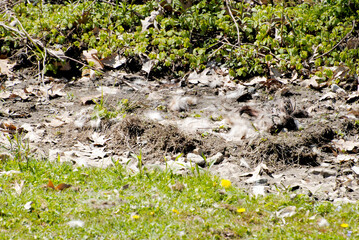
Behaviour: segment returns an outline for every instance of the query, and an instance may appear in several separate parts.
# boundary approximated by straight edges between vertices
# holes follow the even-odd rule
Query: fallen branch
[[[252,46],[259,48],[263,48],[267,49],[269,54],[273,56],[276,60],[283,61],[287,61],[283,59],[278,57],[273,53],[272,53],[270,48],[266,46],[256,45],[252,43],[240,43],[239,46],[238,45],[234,45],[232,44],[225,38],[224,40],[227,42],[219,41],[223,44],[228,45],[235,48],[239,48],[241,46],[247,45]],[[264,54],[257,52],[258,55],[264,57],[265,57],[265,54]]]
[[[70,57],[63,55],[64,56],[59,56],[52,51],[49,51],[49,49],[45,47],[43,43],[41,41],[33,39],[26,31],[23,27],[21,23],[17,18],[13,16],[15,19],[19,24],[22,29],[22,31],[19,30],[13,27],[7,25],[3,22],[0,22],[0,26],[4,27],[6,29],[16,33],[17,34],[21,37],[24,38],[28,39],[36,48],[41,54],[43,58],[46,58],[46,55],[44,53],[48,52],[51,56],[55,57],[60,60],[68,59],[91,69],[99,72],[103,74],[104,72],[100,70],[94,68],[89,65]],[[40,49],[42,48],[43,50]]]
[[[240,38],[240,34],[239,27],[234,17],[228,1],[229,0],[226,0],[226,3],[228,11],[235,25],[237,33],[237,41],[236,45],[239,45],[241,42]]]

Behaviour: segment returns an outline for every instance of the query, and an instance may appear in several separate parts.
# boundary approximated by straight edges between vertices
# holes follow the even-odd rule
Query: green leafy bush
[[[333,66],[345,63],[354,73],[359,61],[359,50],[346,48],[345,45],[335,46],[349,33],[354,32],[353,24],[358,15],[359,1],[323,1],[319,3],[306,2],[299,4],[281,2],[271,5],[252,5],[248,3],[229,1],[229,6],[225,1],[219,0],[203,1],[191,1],[187,7],[180,1],[174,1],[169,8],[160,8],[157,1],[145,1],[137,3],[117,2],[113,4],[102,2],[85,1],[60,5],[52,4],[40,4],[34,5],[22,3],[15,6],[13,11],[26,30],[33,38],[40,39],[47,46],[61,45],[63,50],[79,53],[83,50],[94,48],[98,50],[100,59],[118,52],[127,57],[144,54],[157,61],[152,74],[169,71],[180,76],[190,70],[203,70],[210,61],[227,66],[232,76],[242,78],[268,73],[268,66],[274,66],[284,71],[296,69],[300,71],[305,67]],[[11,48],[19,47],[21,40],[9,29],[0,27],[1,53],[9,54]],[[154,24],[143,30],[141,23],[155,11],[161,9],[162,13],[157,16]],[[5,13],[0,18],[4,22],[8,24],[15,19]]]

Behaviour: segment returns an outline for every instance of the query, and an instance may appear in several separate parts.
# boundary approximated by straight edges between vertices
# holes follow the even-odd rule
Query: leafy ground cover
[[[197,172],[193,168],[193,175],[181,176],[168,171],[142,169],[140,173],[133,174],[120,164],[107,168],[75,167],[71,164],[35,160],[21,161],[17,159],[1,160],[0,197],[1,210],[0,223],[0,235],[2,239],[42,239],[46,238],[67,239],[77,239],[81,238],[98,239],[241,239],[345,239],[358,237],[358,204],[335,205],[329,202],[319,202],[305,195],[289,194],[292,192],[278,190],[278,194],[256,197],[250,196],[231,184],[228,180],[220,179],[204,171]],[[53,188],[49,180],[57,187]]]
[[[57,72],[61,58],[56,58],[53,53],[57,50],[62,50],[65,56],[79,60],[83,50],[96,49],[101,60],[114,55],[135,59],[128,66],[136,72],[136,63],[142,55],[154,60],[151,76],[162,76],[167,75],[184,76],[190,70],[202,70],[209,64],[227,67],[231,76],[243,79],[260,74],[269,74],[272,67],[285,71],[297,70],[301,75],[318,74],[325,80],[331,79],[333,72],[319,67],[344,65],[349,67],[354,74],[358,65],[357,32],[356,22],[359,6],[357,1],[332,1],[293,3],[277,1],[273,4],[265,4],[224,1],[175,1],[171,2],[161,1],[134,1],[130,2],[122,1],[85,1],[67,2],[63,4],[46,4],[41,1],[35,5],[23,3],[15,5],[11,11],[3,11],[0,17],[2,24],[0,31],[1,54],[15,58],[14,53],[31,65],[38,66],[37,61],[46,62],[46,70]],[[26,58],[19,52],[30,40],[32,49]],[[72,62],[72,66],[83,67],[77,62]],[[51,50],[46,53],[46,48]]]

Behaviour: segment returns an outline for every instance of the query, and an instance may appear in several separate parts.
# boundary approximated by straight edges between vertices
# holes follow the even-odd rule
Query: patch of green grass
[[[119,117],[119,116],[123,118],[126,117],[126,114],[133,111],[135,109],[139,107],[136,103],[131,102],[127,99],[123,99],[118,102],[117,106],[113,109],[111,109],[107,106],[106,101],[102,95],[99,101],[93,101],[95,102],[94,111],[92,114],[92,118],[110,119],[114,118]]]
[[[7,159],[0,162],[0,239],[41,239],[45,238],[62,239],[161,239],[222,239],[226,238],[243,239],[346,239],[349,230],[353,238],[359,237],[358,222],[359,204],[347,204],[337,207],[328,202],[318,202],[304,195],[289,196],[288,192],[280,192],[262,197],[252,197],[233,185],[225,184],[217,177],[205,172],[189,176],[179,176],[170,171],[148,170],[144,167],[140,174],[133,174],[117,163],[107,169],[78,167],[68,164],[31,159],[26,163],[21,163],[21,171],[18,161]],[[293,216],[282,219],[275,213],[289,206],[296,206],[296,212]],[[62,183],[71,184],[70,188],[60,191],[45,187],[50,178],[55,185]],[[85,224],[81,227],[70,227],[67,223],[73,220],[80,220]],[[325,218],[330,225],[320,227],[317,223],[321,218]],[[23,208],[29,201],[33,202],[30,210]],[[14,188],[24,182],[21,193]],[[20,171],[18,173],[4,174],[12,170]]]

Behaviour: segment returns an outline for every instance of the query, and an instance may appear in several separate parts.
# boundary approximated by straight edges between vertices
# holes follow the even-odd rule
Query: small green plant
[[[201,136],[204,138],[209,136],[209,132],[206,131],[202,133]]]
[[[143,163],[142,156],[142,151],[140,151],[140,153],[136,155],[137,154],[131,154],[132,157],[136,159],[137,159],[138,163],[137,164],[139,171],[140,178],[144,173]]]
[[[92,113],[92,118],[95,119],[97,118],[106,119],[116,118],[118,114],[117,112],[108,110],[108,109],[105,105],[105,101],[102,93],[101,97],[99,101],[94,100],[95,105],[93,115]]]
[[[131,112],[138,107],[137,103],[131,103],[128,99],[124,99],[120,100],[117,106],[114,110],[109,110],[107,106],[104,105],[106,105],[106,101],[104,100],[103,93],[100,98],[98,102],[98,100],[93,100],[95,103],[94,111],[92,114],[92,118],[96,119],[97,118],[106,119],[110,119],[115,118],[121,116],[122,118],[126,117],[127,113]]]
[[[23,135],[19,133],[14,133],[16,134],[7,136],[9,143],[10,148],[8,150],[14,157],[14,159],[18,164],[20,170],[22,171],[26,169],[32,169],[30,165],[29,166],[29,162],[31,158],[31,153],[28,141],[23,139]],[[25,165],[25,169],[23,163],[27,164]]]
[[[66,96],[66,98],[70,101],[74,101],[75,97],[74,93],[70,92],[68,92]]]
[[[211,114],[210,119],[210,120],[215,121],[222,121],[223,120],[223,116],[222,115],[218,116],[212,116]]]

